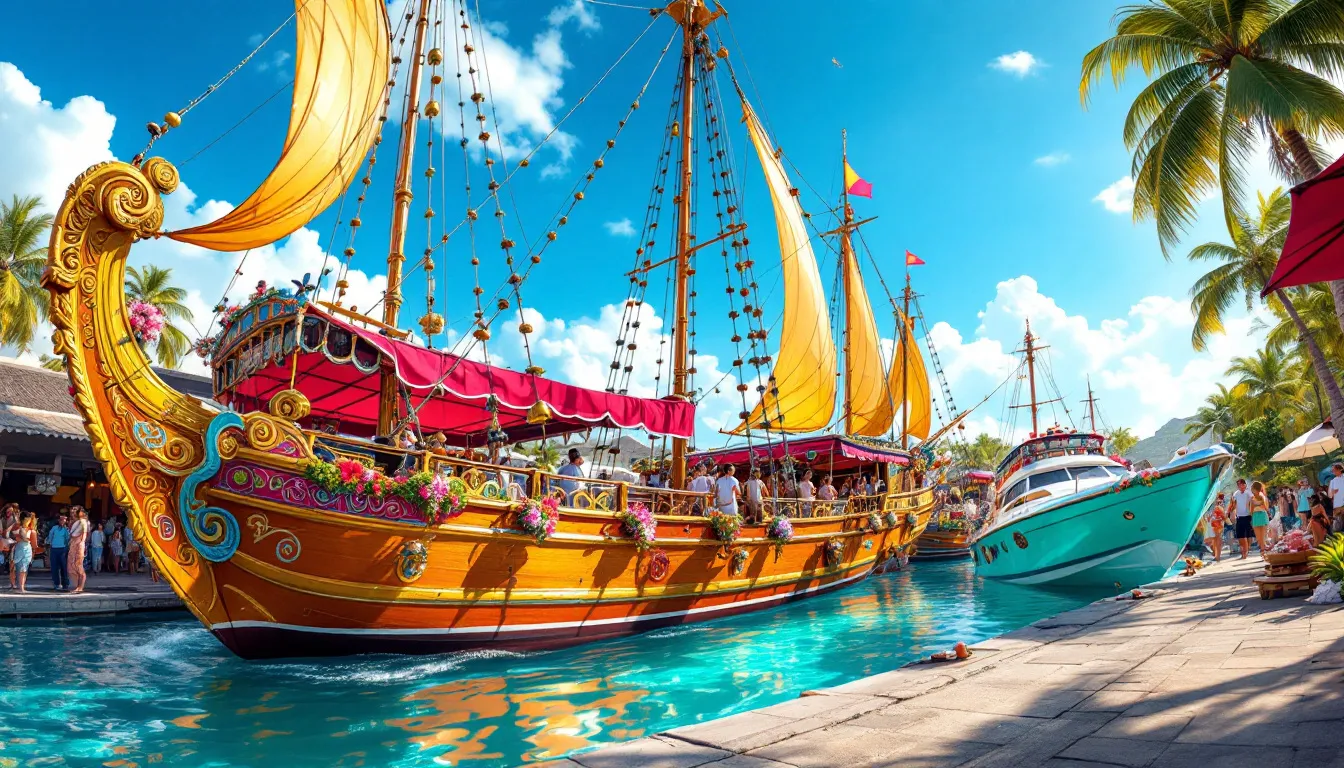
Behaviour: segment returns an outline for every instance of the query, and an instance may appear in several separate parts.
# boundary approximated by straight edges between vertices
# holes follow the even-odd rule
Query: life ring
[[[667,578],[670,565],[670,561],[668,556],[664,550],[658,549],[651,552],[648,567],[648,575],[649,579],[655,582],[661,582]]]

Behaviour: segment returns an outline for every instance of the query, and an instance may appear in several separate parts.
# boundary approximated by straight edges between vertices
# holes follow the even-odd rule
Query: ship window
[[[1075,480],[1108,479],[1112,476],[1105,466],[1093,466],[1091,467],[1081,467],[1073,468],[1071,471]]]
[[[1062,469],[1052,470],[1035,475],[1029,478],[1031,488],[1035,489],[1062,482],[1068,482],[1072,480],[1067,469]]]
[[[304,349],[310,351],[314,351],[318,349],[322,342],[325,331],[325,323],[314,317],[306,317],[303,322],[302,344]]]
[[[348,332],[334,326],[328,329],[326,350],[328,355],[336,359],[347,360],[351,355],[353,343],[352,335]]]
[[[1023,479],[1012,486],[1004,495],[1003,505],[1006,506],[1027,490],[1027,480]]]

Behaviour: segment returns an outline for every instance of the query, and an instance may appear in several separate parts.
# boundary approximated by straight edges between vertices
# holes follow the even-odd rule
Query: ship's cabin
[[[1111,483],[1128,473],[1120,462],[1107,456],[1104,451],[1105,437],[1091,433],[1057,432],[1029,440],[1012,451],[999,466],[996,483],[997,491],[993,524],[999,525],[1027,514],[1046,502]]]

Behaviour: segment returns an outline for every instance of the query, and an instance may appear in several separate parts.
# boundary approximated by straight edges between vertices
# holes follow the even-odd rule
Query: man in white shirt
[[[1237,539],[1242,559],[1247,559],[1249,551],[1250,539],[1254,536],[1251,507],[1252,495],[1247,488],[1246,479],[1238,479],[1236,483],[1237,491],[1233,493],[1231,497],[1235,523],[1234,537]]]
[[[1334,519],[1332,527],[1332,532],[1339,532],[1344,525],[1341,521],[1344,516],[1344,465],[1336,461],[1331,468],[1334,477],[1330,480],[1327,491],[1332,503]]]
[[[710,494],[713,490],[713,483],[707,473],[707,467],[703,464],[697,464],[692,471],[692,476],[687,485],[687,490],[693,493]],[[692,514],[697,515],[704,514],[706,505],[698,498],[692,501]]]
[[[584,460],[577,448],[571,448],[568,453],[569,462],[561,467],[557,474],[567,477],[584,477],[582,466]],[[565,492],[567,501],[572,503],[572,496],[579,487],[579,482],[575,480],[564,480],[559,482],[559,487]]]
[[[737,514],[737,503],[741,485],[734,475],[735,469],[734,465],[728,464],[721,469],[720,475],[714,482],[715,503],[718,509],[725,514],[733,515]]]

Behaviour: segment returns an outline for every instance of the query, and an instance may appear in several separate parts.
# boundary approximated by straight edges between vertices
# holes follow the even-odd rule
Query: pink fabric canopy
[[[863,463],[879,462],[905,465],[909,463],[909,454],[897,449],[889,449],[861,444],[836,435],[823,435],[812,437],[788,440],[787,452],[794,460],[828,469],[845,470]],[[757,464],[782,459],[785,454],[785,444],[781,441],[768,444],[753,444],[750,449],[745,446],[727,448],[693,454],[688,460],[692,465],[711,458],[717,464],[749,465],[754,455]],[[807,457],[810,452],[815,452],[815,458]]]
[[[310,304],[306,310],[296,387],[310,399],[313,417],[338,421],[341,431],[353,434],[372,434],[378,421],[379,358],[392,362],[399,380],[407,387],[423,433],[444,432],[455,445],[482,445],[491,421],[486,402],[491,393],[497,398],[500,424],[514,442],[599,427],[640,430],[656,434],[690,438],[694,430],[694,404],[678,399],[647,399],[591,390],[488,365],[385,336],[338,319]],[[274,393],[289,386],[291,358],[268,362],[236,384],[220,398],[234,406],[263,407]],[[553,419],[543,424],[526,424],[527,412],[538,399],[551,408]]]
[[[1344,279],[1344,203],[1344,156],[1319,175],[1293,188],[1291,217],[1286,241],[1276,268],[1262,294],[1267,295],[1273,291],[1315,282],[1326,282]]]

